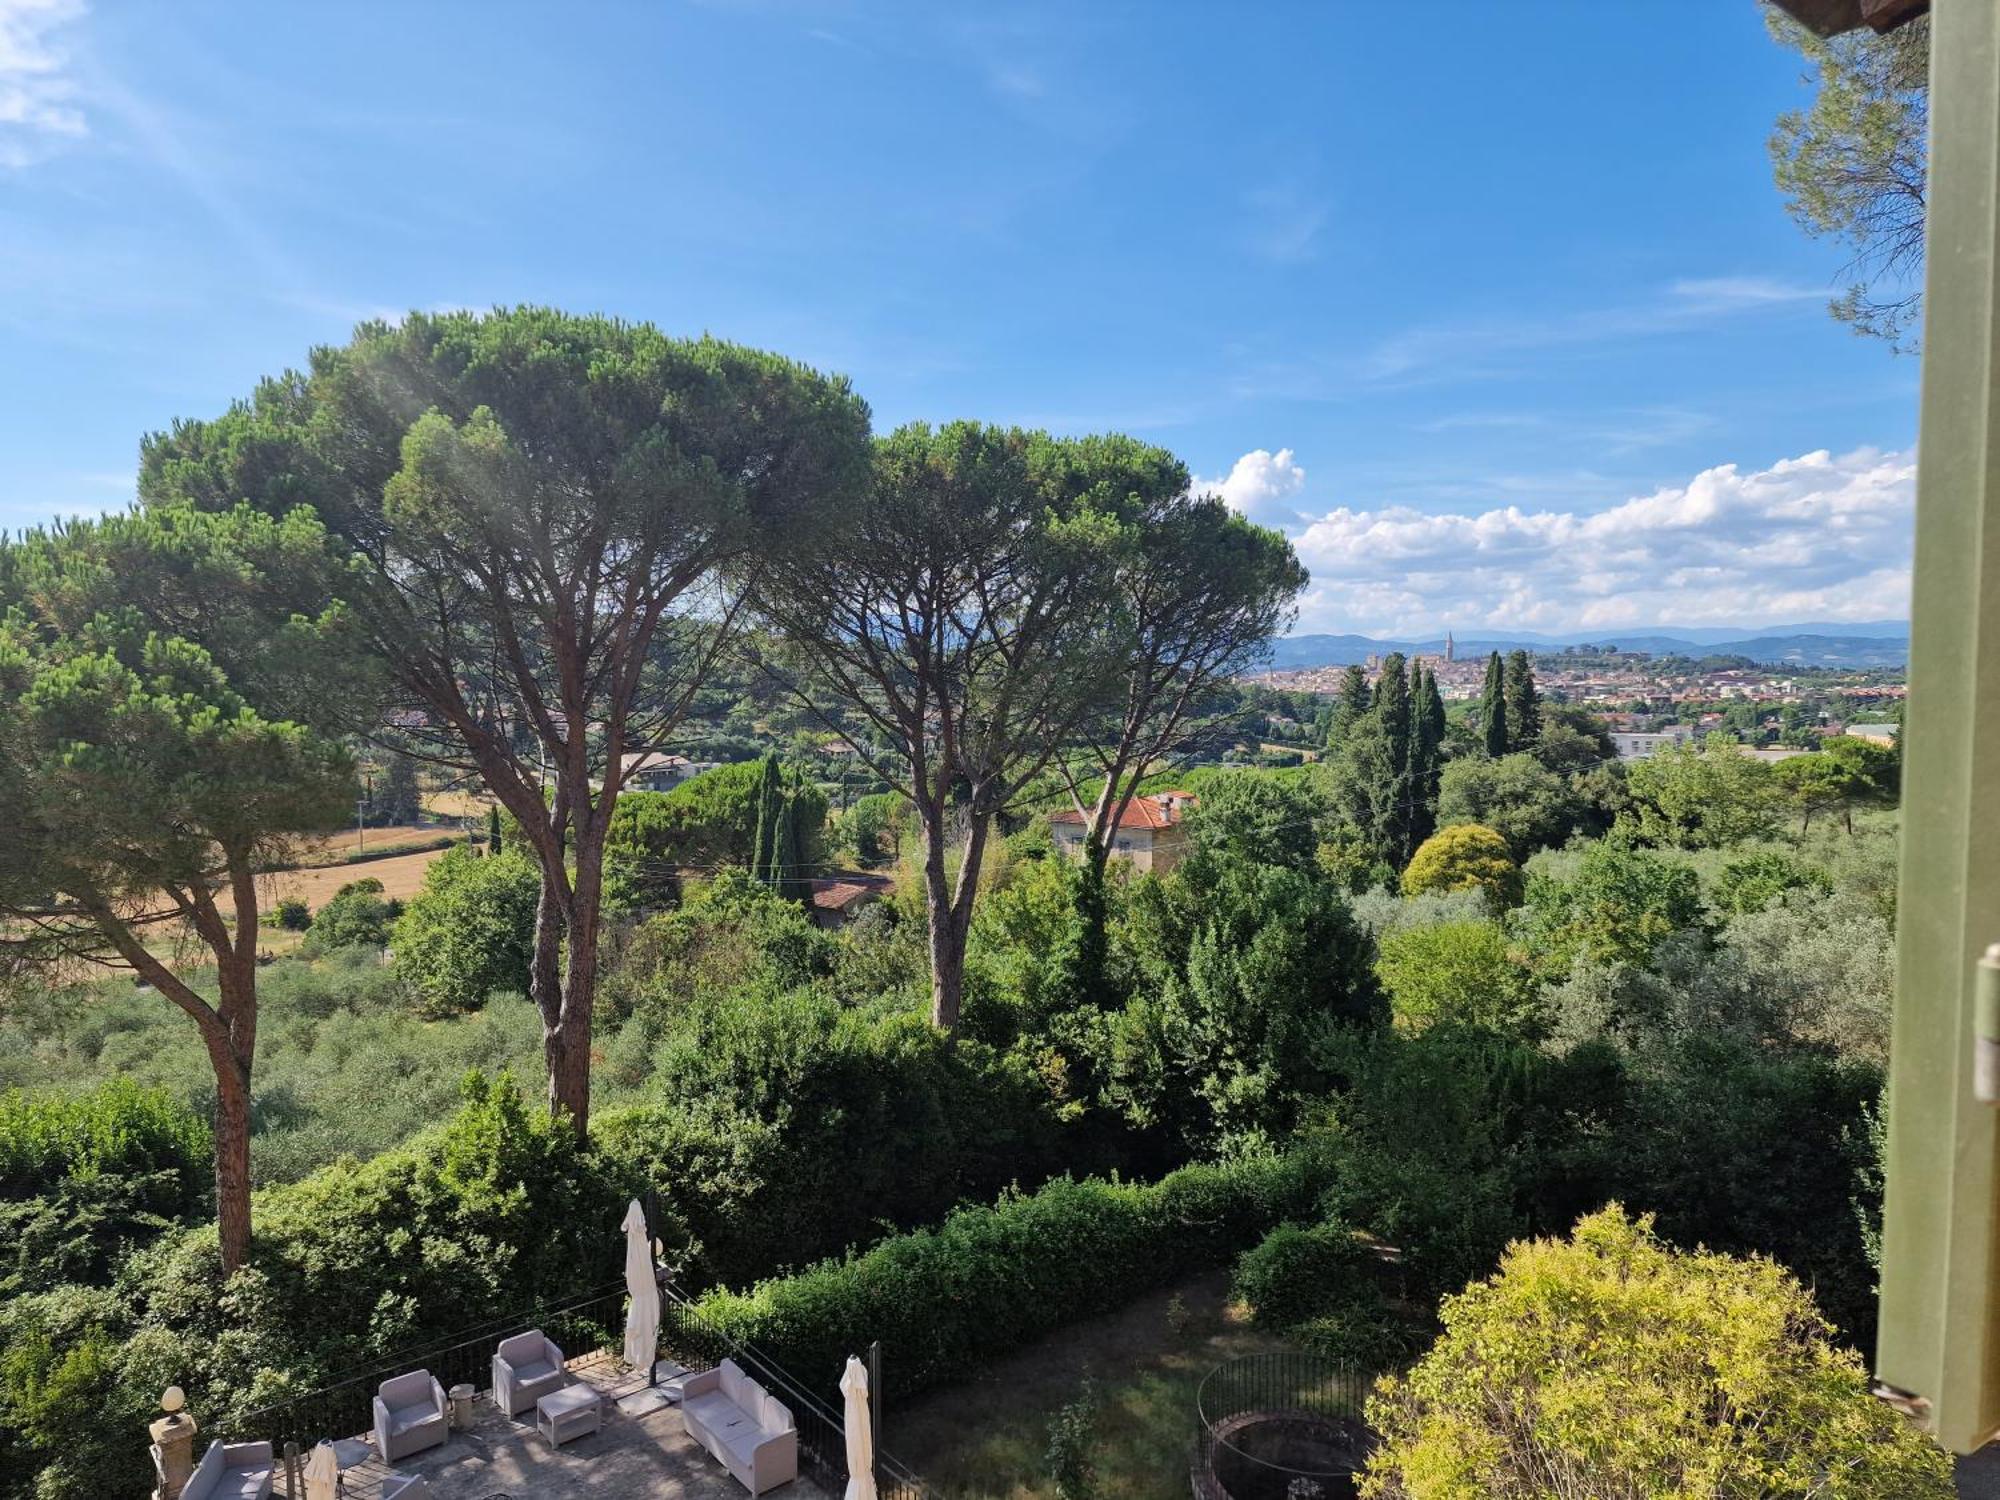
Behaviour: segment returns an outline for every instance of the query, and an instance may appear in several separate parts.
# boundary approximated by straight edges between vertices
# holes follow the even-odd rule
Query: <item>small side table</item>
[[[539,1398],[536,1408],[538,1430],[554,1447],[576,1437],[600,1431],[602,1418],[602,1403],[597,1391],[586,1383],[578,1382]]]
[[[346,1476],[348,1471],[367,1463],[375,1454],[371,1441],[356,1438],[334,1439],[331,1444],[340,1473],[336,1483],[337,1494],[346,1495]]]

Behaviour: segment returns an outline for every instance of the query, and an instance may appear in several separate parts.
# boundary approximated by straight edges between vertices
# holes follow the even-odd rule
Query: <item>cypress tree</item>
[[[503,842],[501,810],[497,804],[489,804],[488,822],[488,855],[497,855],[502,852]]]
[[[1360,665],[1349,665],[1343,676],[1328,738],[1329,747],[1338,743],[1368,711],[1371,705],[1370,691],[1364,671]]]
[[[776,866],[781,858],[777,851],[780,822],[785,801],[779,764],[775,753],[768,753],[763,759],[757,791],[757,813],[750,868],[753,877],[768,884],[776,884]]]
[[[1525,650],[1510,652],[1505,664],[1503,690],[1507,740],[1511,749],[1524,750],[1539,738],[1540,726],[1539,699],[1532,671],[1531,659]]]
[[[1379,841],[1399,869],[1411,850],[1413,788],[1410,778],[1414,724],[1406,660],[1400,652],[1385,657],[1375,688],[1372,713],[1378,723],[1383,743],[1384,758],[1392,774],[1379,790]]]
[[[1487,664],[1482,692],[1481,711],[1485,753],[1492,758],[1499,758],[1509,752],[1509,737],[1504,688],[1504,669],[1500,653],[1496,650],[1491,653]]]
[[[1410,823],[1409,842],[1413,850],[1435,831],[1436,808],[1442,765],[1442,746],[1447,722],[1443,703],[1432,672],[1419,665],[1412,686],[1412,721],[1409,780]]]
[[[798,814],[799,798],[788,791],[782,798],[778,816],[772,863],[768,877],[769,883],[780,896],[802,902],[809,899],[811,887],[805,870],[804,839]]]

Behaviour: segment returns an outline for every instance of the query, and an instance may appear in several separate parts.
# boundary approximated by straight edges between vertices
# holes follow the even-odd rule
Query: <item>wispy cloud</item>
[[[1257,257],[1276,264],[1298,264],[1311,260],[1317,252],[1317,242],[1331,212],[1325,201],[1290,183],[1255,189],[1242,195],[1242,239],[1246,247]]]
[[[71,63],[67,31],[85,15],[84,0],[0,0],[0,169],[20,169],[47,159],[63,146],[90,133]]]
[[[1372,390],[1402,389],[1506,379],[1518,373],[1534,358],[1560,352],[1591,353],[1622,342],[1692,333],[1737,319],[1776,316],[1823,300],[1823,291],[1750,275],[1679,279],[1630,302],[1551,313],[1540,317],[1491,317],[1422,324],[1394,333],[1356,354],[1284,356],[1245,366],[1230,381],[1231,394],[1240,399],[1333,400]]]

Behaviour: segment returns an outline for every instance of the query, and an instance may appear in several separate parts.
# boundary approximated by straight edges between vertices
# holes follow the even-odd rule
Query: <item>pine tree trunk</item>
[[[252,1242],[250,1162],[250,1071],[229,1053],[225,1044],[215,1066],[217,1094],[214,1118],[214,1168],[218,1227],[223,1275],[228,1276],[246,1264]]]
[[[588,1136],[594,1007],[602,892],[603,838],[579,836],[575,870],[572,879],[570,919],[565,930],[561,992],[553,1027],[545,1023],[545,1056],[551,1114],[568,1116],[579,1136]]]
[[[950,1033],[958,1023],[963,985],[963,949],[954,940],[953,904],[945,857],[945,832],[942,816],[925,815],[923,833],[925,845],[924,870],[927,921],[932,982],[932,1021],[941,1030]]]

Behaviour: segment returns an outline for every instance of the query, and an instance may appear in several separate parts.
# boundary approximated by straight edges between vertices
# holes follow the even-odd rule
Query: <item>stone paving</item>
[[[587,1495],[594,1500],[748,1500],[747,1492],[687,1434],[677,1405],[663,1405],[647,1392],[645,1380],[608,1353],[571,1362],[571,1375],[599,1390],[604,1402],[602,1429],[553,1448],[535,1428],[533,1409],[510,1421],[481,1392],[471,1429],[454,1433],[446,1444],[396,1462],[396,1471],[424,1476],[435,1500],[558,1500]],[[376,1500],[389,1469],[371,1450],[371,1457],[343,1475],[342,1500]],[[826,1491],[804,1475],[771,1493],[785,1500],[831,1500]],[[288,1496],[281,1465],[274,1493]]]

